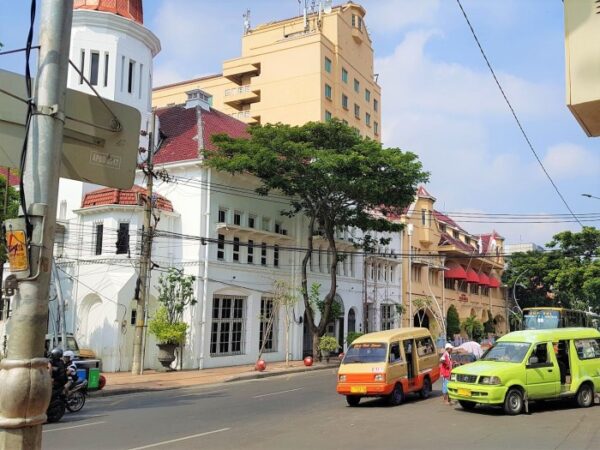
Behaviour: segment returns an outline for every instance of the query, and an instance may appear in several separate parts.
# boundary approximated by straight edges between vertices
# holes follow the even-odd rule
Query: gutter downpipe
[[[206,326],[207,304],[208,278],[208,267],[209,247],[206,243],[205,245],[203,281],[202,308],[201,317],[200,355],[199,368],[200,371],[204,368],[205,348],[205,334]],[[205,213],[206,217],[205,224],[205,231],[206,237],[210,237],[210,212],[211,174],[211,169],[206,168],[206,192]]]

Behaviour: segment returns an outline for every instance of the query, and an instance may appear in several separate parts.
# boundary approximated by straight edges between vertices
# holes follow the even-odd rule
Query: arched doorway
[[[83,342],[96,352],[97,357],[102,357],[103,344],[104,338],[104,330],[106,319],[104,315],[102,298],[95,294],[88,294],[82,301],[79,309],[80,313],[79,315],[80,319],[78,334],[83,337]]]
[[[430,328],[430,323],[429,316],[426,311],[425,309],[421,309],[414,315],[413,322],[413,326],[415,327],[419,327]]]

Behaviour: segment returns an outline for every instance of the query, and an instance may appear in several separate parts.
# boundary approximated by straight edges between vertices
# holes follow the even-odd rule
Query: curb
[[[232,382],[241,381],[279,376],[296,373],[302,373],[335,368],[339,366],[336,364],[330,364],[332,365],[317,366],[310,368],[300,368],[274,372],[262,372],[252,373],[247,375],[243,375],[231,378],[224,382]]]
[[[93,391],[88,394],[90,398],[97,398],[122,395],[140,393],[155,392],[159,392],[205,385],[208,386],[212,384],[226,383],[281,376],[289,374],[310,372],[319,370],[332,369],[337,368],[340,364],[331,364],[315,366],[310,368],[302,367],[295,369],[271,372],[260,372],[237,376],[212,383],[201,383],[183,386],[175,386],[145,387],[141,386],[135,387],[127,387],[111,389],[107,390]]]

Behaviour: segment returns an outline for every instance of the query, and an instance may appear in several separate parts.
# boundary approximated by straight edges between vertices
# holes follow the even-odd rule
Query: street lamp
[[[521,315],[523,312],[518,302],[516,295],[516,287],[518,283],[518,281],[522,276],[528,272],[528,269],[526,269],[519,274],[516,279],[513,286],[513,298],[518,309]]]
[[[592,198],[600,200],[600,197],[595,196],[590,194],[585,193],[581,194],[581,195],[585,197]]]

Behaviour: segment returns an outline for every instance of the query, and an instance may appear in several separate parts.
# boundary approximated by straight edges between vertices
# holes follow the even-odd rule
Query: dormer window
[[[455,239],[459,239],[460,237],[460,233],[458,231],[454,230],[453,231],[453,236]]]

